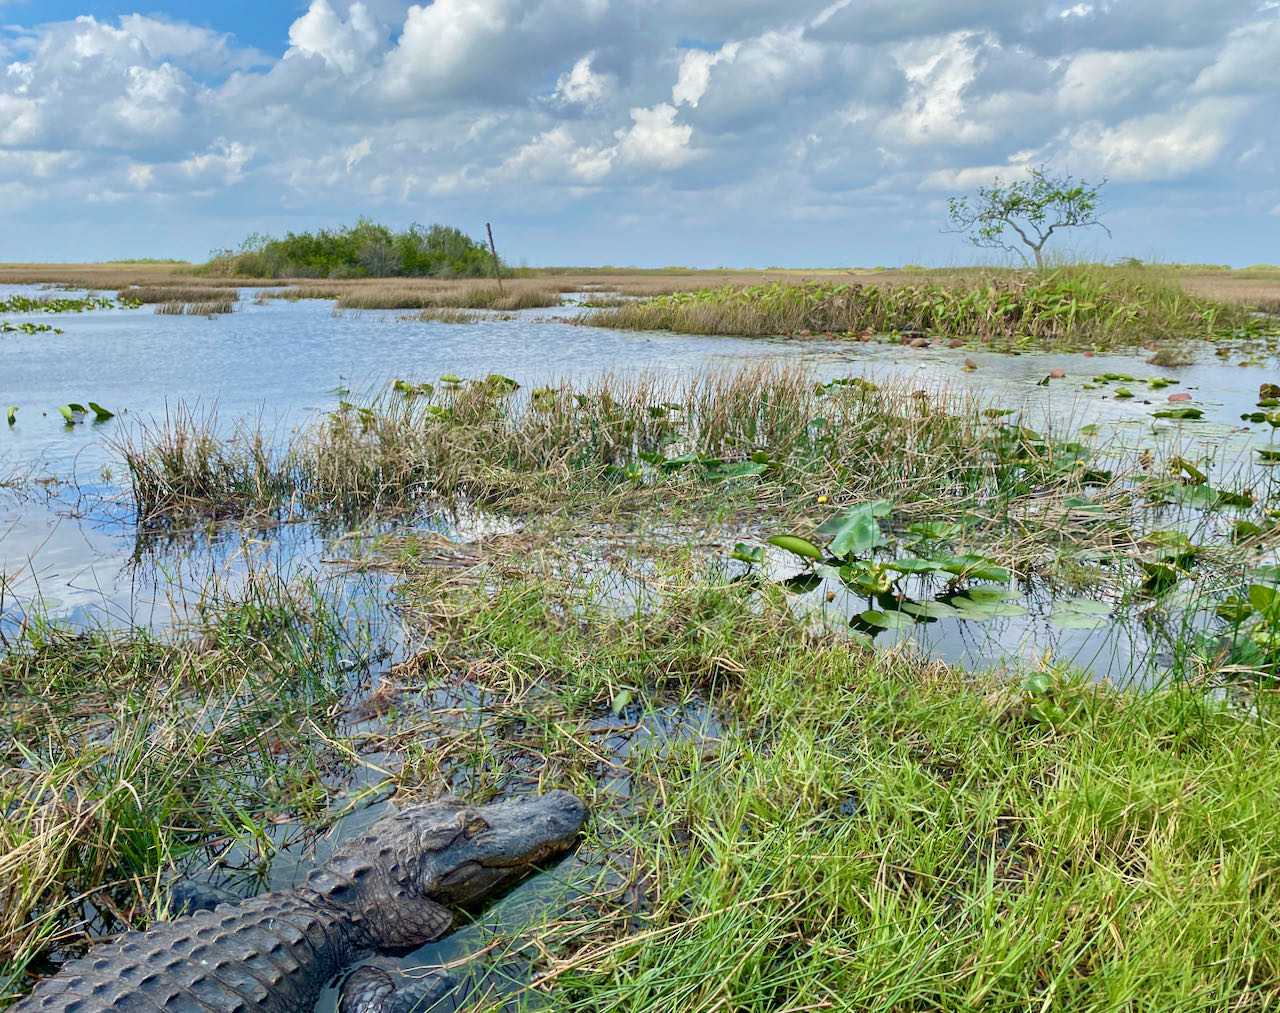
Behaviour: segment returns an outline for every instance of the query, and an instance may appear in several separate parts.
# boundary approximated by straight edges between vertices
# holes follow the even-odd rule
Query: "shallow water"
[[[1231,469],[1263,497],[1272,496],[1276,470],[1258,467],[1251,447],[1272,442],[1274,429],[1241,422],[1240,413],[1254,409],[1259,382],[1280,378],[1280,370],[1233,366],[1211,356],[1191,366],[1157,369],[1134,355],[1020,354],[828,340],[710,338],[585,328],[552,318],[576,310],[534,311],[463,325],[416,321],[394,311],[335,311],[331,302],[272,300],[257,306],[248,290],[234,313],[212,318],[158,315],[150,308],[6,317],[55,325],[64,334],[4,335],[5,366],[0,379],[0,406],[18,405],[17,423],[0,431],[0,482],[11,471],[42,476],[46,482],[17,491],[0,489],[0,625],[16,622],[34,606],[75,623],[104,621],[166,627],[213,581],[231,590],[257,569],[289,575],[326,572],[325,557],[347,554],[311,525],[286,525],[259,532],[238,530],[166,544],[139,540],[129,517],[112,440],[182,404],[215,414],[226,428],[242,417],[263,418],[281,437],[337,404],[340,390],[372,391],[395,377],[432,380],[447,372],[476,377],[499,371],[528,387],[614,372],[665,371],[677,376],[751,360],[799,361],[823,379],[840,376],[903,377],[929,391],[947,387],[977,391],[989,406],[1017,409],[1028,426],[1099,425],[1098,441],[1117,440],[1126,455],[1154,442],[1177,445],[1192,459],[1217,461],[1215,476]],[[1067,645],[1036,631],[1033,620],[990,625],[975,636],[955,624],[935,624],[928,637],[930,654],[972,665],[1059,648],[1106,673],[1135,652],[1072,634]],[[118,414],[104,423],[63,424],[57,405],[94,400]],[[1152,417],[1177,393],[1190,393],[1205,419],[1177,423]],[[1092,391],[1081,388],[1103,371],[1133,375],[1133,399],[1115,399],[1116,382]],[[1141,381],[1157,375],[1178,381],[1156,392]],[[35,286],[7,286],[0,294],[40,295]],[[1038,386],[1055,367],[1068,375]],[[448,531],[449,520],[425,522]],[[961,368],[967,356],[978,368]]]

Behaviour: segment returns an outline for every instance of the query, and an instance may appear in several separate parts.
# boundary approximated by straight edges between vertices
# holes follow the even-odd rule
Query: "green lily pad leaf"
[[[58,411],[64,418],[68,424],[75,424],[77,414],[84,414],[85,410],[83,406],[73,403],[58,406]]]
[[[440,381],[449,384],[459,384],[461,381],[460,377],[455,374],[448,373],[440,375]]]
[[[1263,584],[1251,584],[1248,589],[1249,603],[1261,614],[1268,619],[1274,619],[1280,616],[1280,590]]]
[[[1268,464],[1280,463],[1280,448],[1266,447],[1256,448],[1263,463]]]
[[[762,546],[754,546],[739,542],[735,544],[731,554],[731,558],[753,564],[761,564],[765,561],[766,549]]]
[[[767,539],[768,543],[800,556],[817,560],[825,559],[825,554],[822,549],[809,540],[799,536],[785,534],[773,536]]]
[[[8,407],[6,412],[8,425],[13,426],[16,421],[16,413],[19,407],[12,405]]]
[[[1114,397],[1118,399],[1128,399],[1134,397],[1133,393],[1126,388],[1115,388]]]
[[[904,602],[901,607],[901,611],[914,616],[933,619],[962,617],[959,610],[943,602],[935,601],[926,601],[922,602]]]
[[[961,594],[952,599],[952,603],[962,602],[966,599],[978,603],[992,603],[1007,602],[1017,597],[1017,593],[1006,588],[975,587],[966,590]]]
[[[916,625],[916,620],[898,611],[891,611],[885,612],[877,610],[867,610],[858,614],[857,618],[869,625],[884,629],[905,629]]]
[[[632,695],[630,691],[625,689],[617,692],[613,697],[611,703],[611,710],[615,717],[620,716],[630,703],[632,699]]]
[[[885,543],[877,518],[887,516],[892,510],[892,505],[886,501],[857,504],[829,519],[817,528],[815,534],[828,538],[828,550],[835,556],[860,555]]]
[[[1109,620],[1112,611],[1111,606],[1104,603],[1084,598],[1075,598],[1056,602],[1053,612],[1048,617],[1050,623],[1060,628],[1069,629],[1092,629],[1105,625]]]
[[[705,469],[706,477],[711,481],[719,481],[734,478],[759,476],[767,471],[769,465],[748,460],[730,463],[722,462],[705,462]]]
[[[115,413],[111,412],[95,402],[91,401],[88,404],[89,409],[95,414],[95,421],[104,421],[113,417]]]
[[[965,525],[954,521],[926,521],[913,523],[907,527],[907,533],[915,541],[928,539],[943,540],[952,538],[963,532]]]
[[[1023,607],[1011,601],[976,601],[964,596],[950,598],[949,604],[956,609],[960,619],[979,621],[999,617],[1023,616],[1028,611]]]
[[[1068,512],[1074,515],[1095,516],[1106,516],[1106,508],[1084,496],[1072,496],[1064,499],[1063,503]]]
[[[887,562],[889,567],[902,573],[915,574],[943,572],[944,567],[939,561],[910,557],[904,557]]]
[[[1203,415],[1203,410],[1198,408],[1186,407],[1155,411],[1152,417],[1179,420],[1200,419]]]
[[[1243,621],[1253,614],[1254,609],[1249,602],[1233,594],[1216,606],[1214,610],[1218,617],[1232,624],[1237,624]]]
[[[942,570],[966,579],[1007,582],[1011,575],[1007,568],[997,565],[987,557],[969,554],[961,554],[940,560]]]

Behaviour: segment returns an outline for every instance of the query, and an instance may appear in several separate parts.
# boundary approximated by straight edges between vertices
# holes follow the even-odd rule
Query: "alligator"
[[[309,1013],[328,982],[349,965],[378,953],[404,953],[450,932],[455,921],[453,907],[478,903],[513,884],[541,861],[567,851],[586,823],[587,807],[569,792],[555,792],[476,807],[446,801],[417,806],[378,822],[342,846],[300,886],[193,913],[126,934],[65,965],[12,1008],[12,1013],[105,1013],[110,1010],[151,1013]],[[350,1013],[395,1013],[412,1009],[424,996],[421,986],[400,996],[395,978],[373,970],[355,974],[340,1004]]]

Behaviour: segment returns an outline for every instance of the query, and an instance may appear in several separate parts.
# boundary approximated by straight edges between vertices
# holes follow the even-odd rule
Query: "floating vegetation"
[[[48,324],[25,321],[16,325],[6,321],[0,321],[0,333],[23,333],[27,334],[48,333],[60,334],[64,333],[61,329]]]
[[[53,313],[84,312],[122,307],[131,308],[135,301],[122,299],[118,302],[106,297],[45,297],[35,298],[19,295],[13,295],[6,298],[0,298],[0,313]]]

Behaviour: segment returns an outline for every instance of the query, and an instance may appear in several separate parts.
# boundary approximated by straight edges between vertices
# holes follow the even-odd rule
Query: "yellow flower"
[[[820,495],[817,499],[818,504],[823,504],[828,501],[828,497],[825,495]]]

